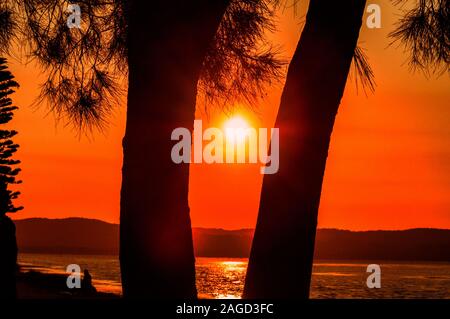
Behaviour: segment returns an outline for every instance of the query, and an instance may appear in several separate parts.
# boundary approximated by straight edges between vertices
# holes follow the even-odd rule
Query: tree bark
[[[324,172],[333,125],[344,90],[349,70],[359,34],[366,0],[354,0],[332,1],[326,0],[311,0],[307,14],[306,23],[297,48],[290,65],[275,126],[280,129],[280,168],[277,174],[264,176],[259,212],[248,268],[243,298],[294,298],[307,299],[309,294],[318,211]]]
[[[133,0],[128,8],[128,42],[129,82],[126,130],[123,142],[123,157],[120,227],[120,257],[123,291],[124,297],[181,298],[196,298],[195,265],[188,201],[189,164],[174,164],[171,159],[171,131],[178,127],[192,128],[194,120],[198,77],[207,48],[214,36],[229,0],[153,1]]]

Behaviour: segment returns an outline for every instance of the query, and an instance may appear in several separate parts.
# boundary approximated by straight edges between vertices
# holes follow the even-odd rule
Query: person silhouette
[[[18,251],[15,233],[16,229],[13,221],[9,217],[4,214],[0,214],[0,286],[0,299],[15,299],[17,294],[16,289],[17,255]]]
[[[96,292],[96,288],[93,286],[92,281],[92,277],[89,272],[88,269],[84,269],[84,275],[82,281],[82,289],[86,292],[90,293],[94,293]]]

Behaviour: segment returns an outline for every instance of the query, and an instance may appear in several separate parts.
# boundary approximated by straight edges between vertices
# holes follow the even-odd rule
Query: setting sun
[[[226,137],[230,139],[232,139],[236,138],[237,141],[242,142],[245,140],[246,134],[246,129],[250,128],[250,127],[247,121],[240,116],[234,116],[226,121],[224,125],[224,128],[226,133]]]

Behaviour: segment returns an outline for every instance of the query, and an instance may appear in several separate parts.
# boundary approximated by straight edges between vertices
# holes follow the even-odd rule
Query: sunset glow
[[[10,303],[14,314],[32,300],[33,310],[41,304],[46,314],[73,301],[81,300],[80,314],[91,312],[92,305],[100,302],[100,311],[119,308],[128,311],[123,301],[143,300],[141,312],[163,318],[265,318],[290,319],[311,312],[302,305],[329,300],[346,313],[362,299],[369,312],[374,301],[409,300],[403,308],[416,309],[410,302],[450,300],[450,63],[448,0],[410,1],[294,1],[278,5],[269,0],[151,2],[147,1],[0,0],[0,201],[0,299]],[[114,307],[101,307],[107,301]]]
[[[448,162],[449,146],[448,140],[449,94],[447,76],[428,80],[419,73],[411,74],[406,66],[403,52],[387,46],[387,35],[396,19],[395,13],[385,10],[385,27],[376,32],[362,28],[361,37],[376,75],[377,91],[373,94],[358,93],[353,82],[349,79],[334,128],[320,202],[319,227],[359,230],[380,229],[402,229],[420,227],[450,228],[449,182],[450,174]],[[20,107],[14,120],[14,128],[19,131],[17,142],[22,146],[17,155],[22,162],[21,183],[18,188],[22,193],[17,202],[26,208],[14,217],[18,219],[33,217],[61,218],[75,216],[99,219],[115,223],[119,222],[122,151],[122,140],[125,130],[126,112],[126,99],[111,119],[111,125],[102,133],[95,132],[92,136],[78,136],[70,126],[55,125],[53,115],[47,116],[48,109],[44,106],[36,110],[29,107],[39,94],[39,85],[46,79],[33,62],[25,66],[11,59],[10,66],[21,86],[14,96],[15,103]],[[261,163],[240,165],[213,165],[201,164],[191,165],[189,190],[192,225],[196,227],[208,227],[234,229],[255,227],[263,176],[259,171]],[[209,117],[200,112],[203,106],[198,104],[196,118],[203,119],[206,127],[218,127],[225,132],[225,128],[274,127],[283,85],[269,87],[267,101],[257,107],[257,112],[240,108],[230,116],[215,108]],[[293,53],[301,31],[298,26],[298,19],[287,11],[281,18],[280,32],[272,35],[274,42],[283,46],[284,54],[288,57]]]
[[[235,139],[239,143],[245,142],[246,133],[246,129],[250,128],[250,127],[247,121],[242,117],[238,115],[231,118],[225,122],[224,127],[226,134],[226,138],[231,139]]]

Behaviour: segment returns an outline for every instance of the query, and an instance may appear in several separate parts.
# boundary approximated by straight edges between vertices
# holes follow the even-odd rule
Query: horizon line
[[[354,232],[379,232],[383,231],[387,232],[392,231],[405,231],[422,229],[439,230],[443,230],[450,231],[450,229],[444,228],[429,227],[423,226],[425,227],[418,227],[399,229],[378,229],[356,230],[328,227],[318,228],[316,230],[332,230]],[[115,223],[103,220],[102,219],[74,216],[58,218],[40,217],[32,217],[17,219],[12,216],[10,216],[13,221],[23,221],[35,219],[52,220],[59,220],[78,219],[96,221],[112,225],[120,226],[120,223]],[[246,227],[235,229],[228,229],[217,227],[192,226],[191,229],[195,229],[219,230],[228,231],[234,231],[253,230],[256,228],[250,228]]]

